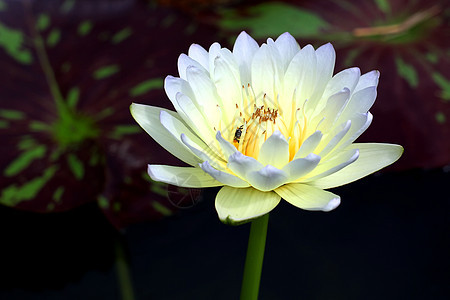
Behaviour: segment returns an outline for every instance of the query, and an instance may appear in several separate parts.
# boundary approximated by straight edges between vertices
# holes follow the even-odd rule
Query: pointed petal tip
[[[132,102],[129,107],[131,114],[133,115],[134,112],[141,107],[145,105],[143,104],[137,104],[139,103]]]
[[[286,37],[284,36],[291,38],[291,37],[295,39],[293,36],[293,34],[292,36],[289,32],[285,32],[281,34],[281,36],[280,34],[278,38],[282,37]]]
[[[335,209],[336,208],[340,205],[341,200],[339,196],[337,196],[337,197],[330,200],[328,204],[324,207],[323,206],[322,211],[327,212],[328,212]]]
[[[219,216],[221,222],[225,224],[225,225],[236,226],[242,225],[253,221],[254,220],[263,216],[265,214],[257,216],[248,219],[236,220],[234,219],[229,215],[224,218],[220,218]]]
[[[329,43],[326,43],[322,45],[318,48],[317,49],[316,51],[321,48],[323,50],[325,50],[333,53],[334,55],[335,51],[333,44],[331,42],[327,42]]]
[[[238,36],[238,38],[241,37],[248,37],[246,36],[250,37],[250,35],[244,30],[240,32]]]
[[[397,151],[396,155],[393,155],[392,160],[393,161],[389,164],[392,164],[398,160],[403,155],[404,151],[405,150],[403,146],[396,144],[392,144],[392,146],[397,147]]]
[[[267,214],[275,208],[279,203],[281,199],[279,195],[273,192],[261,192],[251,187],[247,188],[232,188],[225,185],[218,193],[215,200],[215,206],[219,219],[224,223],[230,225],[238,225],[246,223]],[[243,199],[247,200],[244,202],[241,200]]]
[[[148,174],[152,180],[157,181],[158,181],[153,169],[152,170],[152,165],[148,164],[147,171]]]
[[[133,116],[133,111],[135,108],[137,104],[133,102],[132,102],[129,107],[130,112]]]
[[[316,160],[320,161],[322,157],[316,154],[312,153],[308,154],[306,157],[305,155],[305,159],[312,161],[316,161]]]

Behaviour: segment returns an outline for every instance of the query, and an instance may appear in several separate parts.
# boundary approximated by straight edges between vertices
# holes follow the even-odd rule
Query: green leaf
[[[105,209],[109,208],[109,203],[108,199],[104,196],[103,195],[99,195],[97,199],[97,202],[100,208]]]
[[[69,90],[69,91],[66,98],[67,104],[70,108],[74,109],[76,106],[79,99],[79,97],[80,91],[78,87],[74,87]]]
[[[396,63],[397,71],[399,75],[400,76],[407,81],[410,86],[414,88],[418,86],[419,81],[418,80],[418,76],[417,72],[413,66],[404,62],[401,57],[396,57],[395,61]]]
[[[444,124],[446,122],[446,118],[445,114],[441,112],[437,112],[435,116],[436,121],[440,124]]]
[[[145,172],[143,176],[146,181],[150,182],[150,189],[152,192],[165,198],[168,198],[168,193],[167,184],[160,182],[155,181],[151,179],[149,175],[146,173]]]
[[[271,3],[264,3],[252,6],[248,9],[248,13],[243,16],[239,15],[236,10],[226,10],[222,12],[222,18],[219,22],[220,27],[230,30],[241,30],[246,27],[251,31],[251,35],[255,38],[265,38],[269,36],[275,37],[285,32],[289,32],[296,37],[307,37],[317,35],[321,30],[329,27],[328,23],[318,15],[308,10],[284,3],[273,2]]]
[[[36,121],[34,120],[29,123],[29,129],[32,131],[51,131],[52,129],[52,127],[48,124],[40,121]]]
[[[433,81],[441,88],[440,95],[440,96],[443,100],[448,101],[450,100],[450,81],[448,80],[438,72],[434,72],[432,75]]]
[[[59,186],[54,192],[52,197],[53,201],[58,202],[60,202],[65,189],[64,186]]]
[[[85,35],[89,34],[93,27],[93,23],[91,21],[87,20],[82,22],[81,22],[78,27],[77,31],[80,36],[87,36]]]
[[[139,126],[135,125],[119,125],[117,126],[116,126],[110,135],[110,137],[116,139],[120,139],[122,136],[132,134],[140,133],[143,131],[142,130]]]
[[[32,200],[52,177],[58,169],[56,166],[53,166],[48,168],[44,171],[43,175],[35,178],[20,186],[16,184],[11,185],[3,189],[1,193],[0,199],[0,203],[9,206],[15,206],[23,201]]]
[[[433,64],[436,64],[437,63],[439,59],[438,60],[438,56],[437,54],[432,52],[428,52],[427,54],[426,52],[425,58],[430,62]]]
[[[44,157],[46,152],[46,147],[43,145],[41,145],[26,151],[25,151],[16,158],[7,166],[3,172],[4,176],[10,177],[15,175],[19,173],[28,167],[34,160],[39,159]]]
[[[132,33],[132,29],[130,27],[126,27],[118,32],[112,36],[111,41],[113,44],[117,44],[123,41],[129,37]]]
[[[17,144],[17,148],[20,150],[24,150],[29,149],[36,146],[36,141],[33,139],[29,137],[25,137]]]
[[[46,42],[49,47],[54,47],[60,40],[61,36],[61,32],[59,29],[55,28],[49,33],[49,34],[47,38]]]
[[[42,14],[38,17],[36,26],[38,31],[43,31],[47,29],[49,27],[50,23],[50,17],[46,14]]]
[[[24,40],[24,35],[21,31],[8,28],[7,26],[0,22],[0,47],[4,48],[7,54],[14,58],[17,62],[24,64],[31,64],[33,60],[31,54],[29,50],[23,48]]]
[[[84,175],[84,167],[83,162],[78,159],[74,154],[69,154],[67,158],[67,161],[70,169],[74,175],[77,180],[79,180],[83,179]]]
[[[387,14],[391,12],[391,9],[390,4],[388,0],[375,0],[375,2],[377,6],[383,13]]]
[[[163,79],[159,78],[153,78],[155,79],[150,79],[146,81],[140,83],[136,85],[132,88],[130,90],[129,95],[134,97],[137,96],[144,94],[154,89],[159,89],[163,87]]]
[[[5,119],[14,120],[21,120],[25,119],[25,114],[21,111],[17,110],[5,109],[0,109],[0,117]]]
[[[161,204],[161,203],[154,201],[152,203],[153,208],[164,216],[171,216],[173,214],[171,210]]]
[[[75,0],[66,0],[61,6],[60,8],[61,12],[66,13],[70,12],[74,6],[75,2]]]
[[[120,70],[119,66],[114,64],[115,65],[109,65],[102,67],[98,69],[94,72],[93,77],[98,80],[101,79],[103,79],[111,76],[116,73]]]
[[[59,120],[52,125],[52,132],[54,137],[60,146],[64,148],[71,145],[73,146],[78,145],[84,141],[90,139],[94,139],[101,133],[93,120],[87,116],[83,114],[69,114],[67,115],[61,115]]]

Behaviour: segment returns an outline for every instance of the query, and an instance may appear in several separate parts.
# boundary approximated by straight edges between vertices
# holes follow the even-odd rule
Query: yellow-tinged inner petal
[[[274,101],[264,94],[257,98],[250,84],[247,87],[243,86],[243,108],[236,103],[236,109],[232,123],[232,127],[227,136],[229,141],[244,155],[258,159],[260,149],[262,145],[276,130],[280,131],[289,142],[289,161],[291,161],[305,139],[307,120],[303,109],[296,107],[294,99],[292,102],[292,109],[283,109],[278,106],[279,101]]]

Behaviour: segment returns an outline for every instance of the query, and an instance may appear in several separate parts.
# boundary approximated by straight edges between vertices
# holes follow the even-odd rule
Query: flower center
[[[233,143],[238,150],[243,154],[258,159],[259,151],[264,141],[272,135],[274,131],[279,130],[285,137],[288,136],[288,130],[284,121],[277,109],[268,107],[264,105],[258,106],[254,105],[254,109],[252,114],[246,118],[241,118],[240,125],[237,126],[234,134]],[[238,115],[242,116],[242,112]]]
[[[281,132],[289,143],[289,161],[292,160],[302,143],[304,139],[307,122],[302,109],[296,108],[293,100],[291,109],[281,109],[277,106],[279,102],[268,98],[266,94],[257,97],[250,84],[247,87],[243,86],[243,108],[236,104],[236,108],[232,123],[231,129],[227,135],[229,141],[243,154],[258,159],[260,149],[263,143],[277,130]]]

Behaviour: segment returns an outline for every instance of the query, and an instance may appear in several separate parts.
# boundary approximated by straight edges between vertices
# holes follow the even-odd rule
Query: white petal
[[[209,145],[211,143],[212,137],[214,133],[213,129],[207,120],[205,120],[204,116],[190,98],[182,93],[178,93],[176,97],[177,104],[180,109],[186,117],[185,121],[199,136],[205,143]]]
[[[202,71],[196,67],[190,66],[187,70],[187,79],[192,90],[195,95],[195,99],[190,98],[195,101],[196,105],[200,111],[213,127],[219,128],[218,124],[221,118],[220,114],[218,98],[219,98],[214,84],[206,73]]]
[[[197,68],[206,74],[210,73],[198,62],[185,54],[181,54],[178,59],[178,64],[177,62],[178,70],[181,79],[187,80],[187,69],[192,66]]]
[[[218,170],[214,168],[210,165],[208,161],[204,161],[201,165],[202,170],[218,181],[219,181],[225,185],[235,187],[237,188],[248,187],[250,186],[250,184],[243,180],[229,173]]]
[[[226,157],[227,158],[234,153],[238,151],[237,150],[236,147],[222,137],[220,131],[218,131],[216,135],[216,138],[218,141],[224,154]]]
[[[281,56],[281,58],[283,62],[283,71],[285,71],[290,62],[296,54],[300,51],[300,47],[294,37],[287,32],[286,32],[282,34],[276,39],[275,44]]]
[[[325,191],[316,187],[305,184],[288,184],[281,187],[274,191],[279,195],[285,200],[295,206],[306,210],[310,210],[314,211],[319,210],[327,212],[332,210],[336,208],[340,203],[340,198],[339,196],[327,191]]]
[[[212,44],[209,49],[209,70],[212,75],[214,74],[215,62],[215,60],[219,54],[219,53],[221,49],[221,45],[218,43],[216,42]]]
[[[335,63],[336,54],[333,46],[331,43],[327,43],[318,48],[315,52],[317,60],[317,74],[316,78],[317,78],[315,94],[319,92],[318,96],[321,96],[328,82],[332,77],[334,69]]]
[[[372,106],[375,101],[377,94],[376,86],[372,86],[363,89],[353,94],[343,112],[341,116],[341,120],[346,120],[351,119],[353,115],[361,113],[367,113]]]
[[[206,144],[193,133],[190,129],[185,126],[183,122],[173,116],[165,111],[160,111],[160,121],[166,130],[167,129],[174,138],[178,140],[180,144],[189,149],[181,140],[181,134],[187,135],[192,142],[196,148],[203,149],[207,148]],[[198,162],[201,162],[200,158]]]
[[[229,66],[231,73],[232,71],[232,76],[237,79],[238,86],[241,87],[239,79],[240,75],[239,70],[239,66],[235,56],[233,54],[229,49],[223,48],[218,53],[214,61],[215,66],[217,64],[217,60],[220,59],[224,63]]]
[[[359,158],[353,163],[339,171],[327,176],[309,183],[320,188],[331,188],[343,185],[352,182],[377,171],[395,162],[400,157],[403,152],[403,147],[393,144],[361,143],[356,143],[347,147],[348,150],[353,149],[359,149]]]
[[[264,165],[271,165],[275,167],[280,169],[284,167],[289,161],[289,144],[286,139],[280,131],[276,130],[262,145],[259,153],[258,160],[260,162]]]
[[[282,97],[285,102],[280,104],[283,107],[291,108],[292,95],[293,95],[295,89],[296,103],[296,107],[302,107],[305,100],[310,98],[315,88],[316,74],[316,67],[317,63],[316,56],[314,49],[311,45],[307,45],[296,54],[290,63],[284,75],[284,97]]]
[[[192,44],[189,49],[188,52],[188,56],[190,57],[199,63],[205,70],[209,71],[209,53],[201,46],[197,44]]]
[[[185,134],[181,134],[181,140],[192,152],[193,153],[203,161],[208,161],[215,167],[219,169],[225,169],[226,167],[226,161],[225,161],[215,153],[212,149],[208,147],[204,148],[198,148]]]
[[[194,95],[190,86],[188,82],[183,79],[171,76],[166,76],[164,83],[164,88],[166,93],[168,97],[172,103],[175,109],[185,121],[188,118],[182,110],[181,110],[176,97],[179,92],[189,97],[193,97]]]
[[[161,110],[160,115],[160,122],[175,138],[180,139],[181,134],[186,134],[198,147],[203,148],[207,145],[194,133],[179,119],[173,116],[166,111]]]
[[[351,128],[352,123],[349,119],[348,121],[341,124],[333,129],[333,131],[328,134],[325,139],[323,139],[320,145],[317,150],[318,152],[319,150],[319,155],[324,158],[341,142],[350,130]]]
[[[362,75],[361,76],[356,87],[355,88],[355,92],[356,92],[365,88],[374,86],[375,88],[378,84],[379,80],[380,72],[376,70],[372,70],[374,71],[371,71]]]
[[[346,105],[350,97],[350,91],[348,88],[344,88],[344,89],[333,95],[329,97],[326,105],[320,114],[316,117],[314,121],[312,121],[312,126],[316,126],[320,120],[324,119],[317,128],[323,132],[328,132],[337,120],[346,107]]]
[[[181,167],[162,165],[148,165],[148,172],[150,176],[153,180],[162,182],[182,187],[203,188],[207,187],[222,186],[223,184],[212,177],[208,174],[204,172],[201,168]]]
[[[245,180],[251,184],[255,188],[261,191],[270,191],[278,187],[287,182],[289,176],[285,172],[274,167],[270,165],[268,165],[257,171],[248,172],[246,175]]]
[[[220,220],[225,223],[235,225],[257,218],[268,213],[276,207],[280,201],[280,196],[273,192],[262,192],[251,188],[238,188],[240,189],[225,186],[218,192],[215,203],[216,209]]]
[[[321,140],[323,135],[321,131],[316,131],[305,140],[302,144],[297,152],[294,157],[294,160],[300,158],[302,158],[306,156],[311,153],[313,153],[316,148],[319,144]]]
[[[244,31],[239,34],[237,38],[233,48],[233,54],[235,55],[237,62],[239,66],[241,82],[241,85],[247,86],[247,84],[252,82],[251,73],[251,68],[253,57],[256,52],[259,48],[258,43],[245,32]]]
[[[171,134],[160,122],[159,118],[161,111],[165,111],[173,117],[179,119],[176,113],[165,109],[151,106],[133,103],[130,107],[131,114],[140,126],[159,144],[173,155],[188,164],[193,166],[198,164],[199,160],[194,154],[179,143],[179,140],[175,139]]]
[[[358,114],[352,117],[351,121],[352,123],[350,129],[346,135],[332,151],[330,154],[335,151],[340,151],[344,148],[348,146],[356,140],[370,125],[373,119],[372,113],[368,112],[364,114]]]
[[[323,96],[324,99],[328,99],[332,95],[340,91],[345,88],[348,88],[352,94],[359,80],[360,76],[360,69],[356,67],[352,68],[346,69],[336,74],[332,78],[328,83],[325,89]]]
[[[229,169],[240,177],[246,179],[249,172],[257,171],[263,168],[264,166],[256,160],[254,158],[246,156],[239,152],[234,152],[228,159],[228,163],[227,165]]]
[[[252,61],[251,70],[252,81],[251,85],[256,95],[257,101],[256,105],[259,106],[265,104],[270,107],[278,107],[277,101],[278,95],[278,91],[280,91],[280,82],[281,70],[280,65],[281,59],[277,49],[274,45],[263,44],[255,54]],[[257,102],[262,100],[265,94],[264,100],[269,103]]]
[[[219,56],[216,57],[214,64],[214,82],[217,89],[217,93],[221,101],[220,105],[224,121],[224,124],[231,124],[236,110],[236,103],[241,107],[242,99],[242,88],[240,83],[239,70],[232,54],[232,53],[228,51],[221,51]]]
[[[311,153],[304,158],[295,159],[288,163],[282,170],[287,174],[288,178],[288,182],[294,181],[299,178],[304,176],[310,172],[320,163],[321,157],[315,154]]]
[[[327,160],[323,160],[314,170],[298,181],[299,182],[309,182],[317,180],[317,179],[325,177],[338,171],[342,169],[351,164],[357,160],[359,156],[359,151],[356,149],[347,149],[339,153]]]

